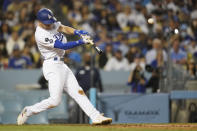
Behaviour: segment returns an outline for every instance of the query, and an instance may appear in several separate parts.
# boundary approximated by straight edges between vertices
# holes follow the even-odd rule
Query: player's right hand
[[[81,36],[85,44],[87,44],[91,43],[91,37],[88,35],[83,35]]]

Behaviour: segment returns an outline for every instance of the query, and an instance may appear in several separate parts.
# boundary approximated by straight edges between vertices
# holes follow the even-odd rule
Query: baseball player
[[[57,21],[53,14],[51,10],[43,8],[38,11],[37,15],[38,23],[35,33],[35,37],[37,45],[44,60],[43,65],[43,71],[44,77],[48,80],[50,97],[42,101],[31,106],[26,106],[19,115],[17,119],[17,124],[20,125],[24,124],[31,115],[36,114],[59,105],[61,101],[63,90],[67,92],[79,105],[82,109],[91,119],[93,124],[109,124],[112,122],[112,118],[105,117],[97,110],[93,106],[90,102],[80,86],[79,85],[74,75],[67,65],[63,63],[63,58],[65,50],[69,49],[85,44],[89,43],[89,39],[85,37],[76,41],[71,41],[67,42],[67,40],[63,33],[70,34],[78,35],[79,36],[84,35],[88,35],[88,32],[81,30],[77,30],[67,26],[62,25],[61,23]]]

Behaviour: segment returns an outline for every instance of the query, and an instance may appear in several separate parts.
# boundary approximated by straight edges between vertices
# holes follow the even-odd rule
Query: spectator
[[[111,42],[111,41],[107,33],[107,30],[101,27],[102,30],[99,32],[98,33],[98,39],[97,37],[98,41],[97,39],[96,44],[98,46],[103,50],[105,49],[106,44]]]
[[[13,51],[13,48],[16,46],[18,46],[21,52],[24,48],[25,43],[23,39],[19,36],[17,31],[13,31],[11,36],[8,40],[6,44],[6,48],[9,55],[11,55]]]
[[[164,62],[162,50],[158,50],[160,51],[157,51],[157,55],[155,60],[152,61],[151,65],[147,65],[146,67],[146,71],[150,73],[147,74],[151,73],[152,74],[147,77],[149,78],[144,77],[147,79],[147,83],[146,87],[149,88],[151,88],[153,93],[156,93],[158,91],[159,87],[159,82],[162,76],[162,78],[164,77],[166,72],[165,71],[165,62]]]
[[[173,0],[166,0],[167,9],[170,9],[174,11],[172,12],[177,12],[179,9],[176,5]]]
[[[93,4],[94,9],[93,7],[93,13],[95,18],[94,18],[98,23],[101,18],[101,10],[103,9],[103,5],[101,1],[99,0],[95,0],[95,2]]]
[[[139,43],[140,39],[139,40],[139,35],[141,32],[141,31],[140,27],[136,25],[133,23],[129,23],[128,26],[129,26],[127,34],[127,37],[129,41],[129,45],[135,45],[133,44],[137,45],[135,44]]]
[[[119,45],[123,45],[123,37],[124,37],[123,33],[118,32],[118,33],[115,34],[115,38],[112,39],[113,50],[115,51],[119,49],[118,48],[121,46]],[[122,52],[123,57],[124,55],[126,54]]]
[[[187,71],[191,78],[191,79],[195,79],[196,77],[196,65],[193,59],[191,59],[191,60],[187,62]]]
[[[197,48],[196,41],[192,40],[189,44],[189,45],[186,46],[188,47],[187,51],[192,57],[196,51],[197,53]]]
[[[143,57],[139,54],[135,54],[134,59],[134,60],[129,66],[132,72],[135,68],[136,70],[137,65],[138,66],[143,70],[145,69],[145,61]]]
[[[82,6],[81,9],[81,13],[83,20],[84,21],[88,21],[93,19],[93,15],[94,14],[90,13],[89,7],[86,5],[84,6]]]
[[[99,56],[98,63],[99,61],[99,66],[102,70],[103,69],[109,59],[111,59],[111,58],[113,55],[113,49],[112,44],[107,44],[105,48],[104,53],[103,53]]]
[[[88,90],[92,87],[91,86],[98,89],[100,93],[101,92],[103,91],[102,84],[99,71],[98,69],[94,67],[91,70],[91,57],[90,53],[85,53],[83,58],[84,62],[84,65],[80,67],[76,70],[76,77],[78,81],[80,86],[83,88],[84,92],[90,91]],[[91,78],[93,81],[93,85],[91,85],[91,80],[90,82]],[[93,71],[93,76],[91,76],[91,71]]]
[[[119,46],[118,49],[121,50],[123,56],[126,56],[127,52],[128,54],[129,48],[129,44],[128,40],[124,35],[122,39],[121,41],[122,41]]]
[[[80,11],[81,10],[79,10],[82,5],[80,4],[83,4],[79,1],[75,1],[77,2],[74,2],[74,7],[71,11],[70,9],[68,13],[68,18],[71,24],[72,23],[77,24],[82,21],[82,17]]]
[[[150,66],[146,66],[146,70],[150,73],[152,74],[148,76],[149,80],[147,80],[146,87],[147,88],[151,88],[152,89],[152,93],[157,93],[159,88],[160,73],[158,69],[154,69]]]
[[[115,56],[109,59],[106,64],[104,68],[104,70],[109,71],[111,71],[116,70],[114,71],[122,70],[127,71],[129,70],[129,66],[128,62],[126,58],[122,56],[122,52],[119,50],[118,49],[115,53]]]
[[[8,54],[6,48],[6,41],[4,40],[0,40],[0,52],[1,56],[5,58],[6,57],[8,57]]]
[[[20,69],[31,68],[32,64],[31,59],[28,59],[30,58],[22,55],[20,50],[18,46],[15,46],[13,50],[13,55],[14,56],[10,57],[8,67],[14,69]]]
[[[17,23],[18,21],[16,16],[14,12],[13,11],[10,11],[6,12],[6,13],[5,17],[6,15],[6,20],[5,21],[8,25],[10,27],[14,27]]]
[[[110,14],[109,16],[108,14],[107,21],[107,27],[108,31],[112,31],[110,32],[116,31],[120,31],[120,27],[116,19],[115,14]]]
[[[19,23],[23,23],[28,20],[28,9],[25,5],[20,11],[19,16]]]
[[[146,34],[148,34],[147,20],[146,19],[143,13],[142,12],[143,7],[142,6],[140,3],[141,2],[136,1],[135,4],[135,6],[136,12],[133,11],[132,15],[130,17],[130,22],[132,22],[132,20],[135,24],[135,25],[139,26],[142,32]]]
[[[10,37],[11,33],[10,27],[7,25],[9,24],[3,23],[1,26],[0,32],[1,31],[0,35],[0,39],[6,40]]]
[[[143,75],[143,69],[139,66],[141,65],[136,65],[135,69],[133,70],[131,70],[128,80],[128,85],[132,86],[131,87],[131,92],[138,93],[145,93],[146,89],[146,81]]]
[[[31,34],[31,35],[27,37],[26,46],[27,44],[29,48],[29,52],[32,56],[31,57],[32,59],[33,57],[32,62],[36,64],[38,63],[40,58],[40,54],[37,47],[35,40],[34,34]]]
[[[8,59],[2,56],[1,52],[0,54],[0,70],[2,70],[7,69],[8,65]]]
[[[108,10],[104,9],[103,8],[100,12],[100,18],[98,19],[98,23],[101,23],[101,25],[106,27],[107,25],[107,24]]]
[[[185,51],[181,50],[180,46],[180,42],[179,39],[175,39],[173,43],[171,51],[170,56],[173,62],[177,64],[184,65],[186,64],[187,55]]]
[[[156,59],[151,62],[151,66],[155,69],[163,68],[165,63],[164,64],[164,60],[162,50],[158,50],[160,51],[157,51]]]
[[[26,45],[23,50],[22,52],[22,56],[31,61],[32,64],[34,63],[32,63],[34,60],[33,54],[30,52],[30,46],[28,45]],[[32,65],[34,67],[36,65]]]
[[[122,30],[124,30],[128,24],[129,20],[129,16],[131,15],[131,10],[130,6],[126,5],[125,7],[124,5],[123,11],[119,12],[116,17],[118,23]]]
[[[196,41],[197,39],[197,15],[196,16],[193,16],[190,27],[188,30],[188,31],[191,37],[192,36]],[[197,13],[197,12],[196,10],[196,15]]]
[[[139,42],[140,43],[136,44],[139,48],[142,54],[145,55],[148,49],[147,45],[148,47],[148,38],[146,34],[142,33],[140,33],[139,36]]]
[[[192,103],[194,102],[190,103],[188,109],[189,107],[188,111],[189,109],[189,119],[188,117],[189,121],[188,122],[192,123],[196,123],[197,121],[197,107],[196,103]]]
[[[156,58],[157,54],[157,52],[162,50],[164,62],[165,61],[166,63],[167,59],[167,55],[165,51],[165,50],[162,49],[162,44],[160,39],[155,38],[153,41],[152,46],[153,44],[153,48],[149,51],[147,52],[146,57],[146,62],[147,64],[151,64]]]
[[[134,62],[134,59],[136,55],[140,55],[139,48],[137,46],[133,45],[131,46],[130,46],[129,50],[125,56],[127,59],[130,65],[132,62]]]
[[[159,8],[157,3],[159,2],[156,0],[150,0],[149,3],[146,4],[146,7],[149,13],[151,13],[155,10]]]
[[[81,10],[82,20],[81,26],[82,28],[83,29],[87,31],[91,34],[94,34],[94,30],[91,25],[92,24],[91,21],[92,21],[94,16],[93,16],[92,12],[91,14],[88,8],[88,6],[83,6]]]

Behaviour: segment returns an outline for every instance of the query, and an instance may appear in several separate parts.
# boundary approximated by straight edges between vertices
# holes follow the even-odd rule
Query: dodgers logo
[[[58,40],[62,42],[63,38],[64,37],[62,33],[58,33],[53,36],[53,37]]]

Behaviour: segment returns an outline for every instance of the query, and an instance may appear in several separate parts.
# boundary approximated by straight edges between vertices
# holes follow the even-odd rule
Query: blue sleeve
[[[64,49],[65,50],[73,48],[80,45],[84,44],[84,41],[81,39],[77,41],[72,41],[65,43],[60,42],[62,41],[56,40],[54,44],[54,48]]]

